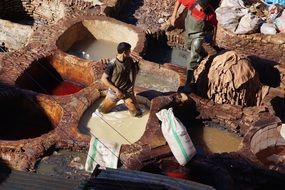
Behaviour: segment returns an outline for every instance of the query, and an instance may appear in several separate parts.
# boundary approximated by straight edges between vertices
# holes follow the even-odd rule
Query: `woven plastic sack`
[[[167,142],[174,156],[180,165],[184,166],[189,162],[196,153],[196,150],[188,133],[184,125],[174,116],[172,108],[167,109],[163,109],[157,113],[156,114],[158,118],[162,123],[161,126],[163,135]]]
[[[222,0],[220,6],[221,7],[230,7],[241,8],[245,8],[245,5],[243,0]]]
[[[281,127],[280,133],[281,137],[285,140],[285,124],[282,124]]]
[[[245,15],[248,11],[247,9],[241,9],[233,7],[220,7],[215,10],[218,22],[222,27],[234,33],[238,26],[240,18]]]
[[[278,29],[281,33],[285,33],[285,12],[283,9],[282,15],[279,17],[275,19],[275,23]]]
[[[260,29],[260,32],[264,34],[271,35],[275,35],[277,33],[275,25],[271,23],[263,23]]]
[[[248,34],[256,32],[260,25],[262,21],[261,18],[260,18],[255,15],[251,13],[248,13],[242,17],[239,23],[237,28],[234,33],[239,34]]]
[[[95,137],[92,137],[90,143],[89,149],[85,165],[85,170],[92,173],[98,163],[102,168],[112,168],[116,169],[117,167],[118,160],[120,149],[120,145],[117,143],[99,140]]]

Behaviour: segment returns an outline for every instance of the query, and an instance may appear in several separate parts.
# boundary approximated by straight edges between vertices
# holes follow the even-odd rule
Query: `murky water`
[[[99,105],[103,99],[97,101],[87,109],[80,120],[79,125],[79,129],[81,133],[87,134],[91,133],[98,138],[108,140],[112,142],[116,142],[120,144],[130,144],[135,142],[140,139],[143,134],[144,133],[149,114],[148,115],[149,110],[145,106],[141,105],[140,106],[144,113],[141,118],[134,117],[130,115],[126,107],[125,107],[120,100],[117,105],[110,113],[106,114],[102,114],[98,112],[95,112]]]
[[[170,47],[166,45],[158,45],[158,41],[157,44],[152,44],[148,47],[146,51],[146,55],[143,57],[147,60],[162,64],[167,63],[171,63],[176,64],[181,66],[186,67],[187,59],[189,52],[188,52],[177,47]]]
[[[104,40],[88,39],[83,39],[85,40],[75,42],[72,47],[68,50],[68,53],[79,57],[85,59],[93,60],[95,61],[99,60],[103,58],[107,58],[111,59],[115,57],[117,52],[117,45],[116,43]]]
[[[162,78],[153,74],[145,73],[140,72],[137,77],[136,82],[136,86],[138,86],[162,92],[177,91],[177,84],[176,84],[172,81],[166,78],[162,79]]]
[[[194,126],[189,129],[189,134],[198,153],[199,154],[219,153],[226,152],[233,152],[238,150],[239,145],[241,142],[242,138],[233,133],[231,133],[225,130],[220,128],[212,127],[211,127],[207,125],[203,126]]]
[[[54,152],[49,156],[44,157],[44,158],[37,163],[36,168],[36,173],[47,175],[65,177],[65,178],[69,178],[77,180],[82,180],[87,179],[90,175],[90,173],[86,172],[85,173],[84,167],[87,155],[87,151],[86,153],[82,152],[78,152],[67,150],[60,150]]]

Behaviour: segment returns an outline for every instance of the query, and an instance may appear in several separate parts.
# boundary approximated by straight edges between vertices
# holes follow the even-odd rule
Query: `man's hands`
[[[175,26],[176,16],[177,16],[178,10],[181,4],[179,0],[176,0],[174,7],[174,9],[171,17],[170,18],[170,24],[173,26]]]
[[[173,26],[175,26],[176,16],[173,16],[173,14],[170,18],[170,24]]]
[[[115,90],[116,96],[120,99],[126,98],[125,97],[125,96],[117,87]]]

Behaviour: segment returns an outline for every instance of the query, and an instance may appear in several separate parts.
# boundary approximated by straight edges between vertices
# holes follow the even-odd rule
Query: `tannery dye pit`
[[[26,89],[31,90],[42,93],[52,95],[66,95],[78,92],[85,87],[83,78],[76,80],[78,81],[73,81],[73,78],[69,74],[68,68],[62,65],[52,65],[52,64],[47,57],[46,59],[42,59],[33,63],[32,63],[31,67],[26,70],[16,81],[16,86]],[[67,71],[68,73],[61,72],[63,68],[65,72]],[[73,69],[72,66],[69,66],[71,71]]]
[[[116,54],[116,43],[103,40],[89,39],[85,39],[87,40],[77,41],[68,51],[68,53],[86,59],[94,60],[107,59],[112,59]]]
[[[10,95],[6,97],[1,97],[0,100],[1,106],[0,111],[1,117],[0,138],[2,140],[18,140],[31,138],[35,138],[47,133],[54,129],[56,123],[52,123],[50,119],[50,115],[47,114],[45,110],[36,99],[31,99],[31,97],[26,97],[23,95],[16,95],[10,92]],[[15,118],[16,114],[20,114]]]
[[[241,142],[242,138],[234,134],[227,131],[221,127],[222,126],[218,127],[209,126],[209,124],[205,124],[205,126],[191,126],[189,130],[189,133],[194,144],[199,154],[224,153],[222,152],[234,152],[238,151],[239,146]]]
[[[41,176],[54,176],[77,180],[79,188],[82,181],[90,180],[95,189],[100,169],[95,169],[97,162],[103,167],[119,168],[111,172],[118,173],[117,177],[125,177],[128,184],[136,184],[135,188],[161,185],[162,181],[158,180],[154,183],[150,179],[149,174],[144,174],[147,180],[140,178],[128,178],[120,172],[135,172],[129,170],[139,170],[186,179],[189,189],[206,184],[205,188],[228,189],[284,189],[285,167],[284,160],[285,131],[284,120],[285,74],[285,38],[277,23],[284,18],[284,6],[276,5],[278,13],[275,29],[277,34],[264,34],[259,25],[273,19],[270,7],[258,1],[240,1],[237,5],[228,0],[217,1],[213,6],[216,10],[218,22],[214,44],[203,44],[205,52],[198,52],[204,59],[195,66],[189,93],[182,87],[187,79],[186,73],[187,59],[191,53],[191,49],[186,51],[187,23],[184,24],[182,9],[178,10],[181,19],[170,26],[175,0],[144,0],[140,1],[120,0],[100,0],[96,1],[78,0],[62,1],[21,0],[0,2],[0,69],[0,160],[7,162],[13,174],[15,169]],[[114,88],[102,78],[109,59],[117,58],[123,62],[128,54],[128,49],[118,56],[117,47],[121,41],[131,44],[132,58],[138,60],[140,69],[136,77],[129,75],[132,79],[136,78],[133,90],[143,112],[142,117],[132,117],[121,101],[110,113],[102,114],[96,110],[108,88]],[[226,16],[220,16],[221,11],[235,10],[244,9],[246,14],[234,19],[238,22],[232,29],[223,23]],[[240,26],[253,26],[247,23],[242,25],[244,18],[257,19],[259,24],[252,31],[241,34]],[[173,107],[173,114],[160,120],[156,114]],[[106,140],[120,144],[120,148],[114,152],[111,146],[103,144]],[[8,186],[14,175],[7,175],[7,180],[0,183],[0,188]],[[119,89],[113,89],[118,98],[121,94]],[[38,183],[35,181],[25,180],[25,183]],[[175,184],[183,183],[176,178]],[[241,6],[234,9],[227,6]],[[114,19],[119,18],[131,24]],[[105,80],[112,80],[109,75]],[[104,186],[111,183],[104,181]],[[168,183],[174,179],[167,178]],[[195,181],[204,184],[198,184],[190,181]]]
[[[81,85],[76,84],[72,82],[66,81],[62,81],[60,84],[53,89],[51,91],[51,95],[66,95],[75,93],[79,91],[83,88]]]
[[[131,116],[128,112],[127,108],[124,106],[123,101],[118,102],[117,106],[108,114],[104,114],[100,113],[97,109],[100,104],[103,100],[104,99],[98,100],[86,110],[81,119],[79,123],[79,130],[83,133],[95,136],[100,139],[108,140],[114,142],[121,144],[129,144],[134,143],[139,140],[145,131],[146,124],[148,117],[148,113],[149,111],[146,105],[140,105],[140,108],[143,112],[143,116],[140,118],[135,118]]]
[[[176,47],[170,47],[167,45],[159,45],[158,46],[159,42],[148,42],[151,43],[148,48],[144,57],[147,61],[148,60],[161,64],[167,63],[171,63],[179,65],[183,67],[186,67],[186,64],[189,51],[188,53],[187,51]]]

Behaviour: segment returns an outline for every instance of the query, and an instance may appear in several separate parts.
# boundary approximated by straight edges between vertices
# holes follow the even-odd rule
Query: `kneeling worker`
[[[117,102],[121,99],[123,99],[125,104],[132,116],[138,117],[142,117],[142,113],[139,108],[134,95],[134,86],[137,74],[139,70],[138,61],[134,61],[131,55],[131,45],[125,42],[120,42],[117,47],[117,54],[115,59],[111,60],[108,64],[106,69],[101,78],[101,80],[108,88],[107,94],[105,98],[99,107],[99,111],[103,113],[108,113],[111,109],[115,107]]]

